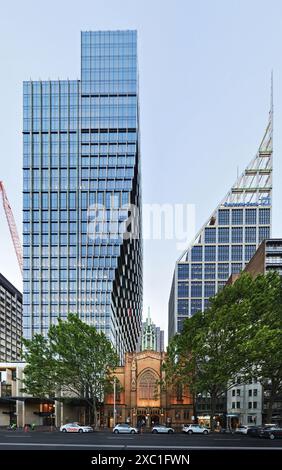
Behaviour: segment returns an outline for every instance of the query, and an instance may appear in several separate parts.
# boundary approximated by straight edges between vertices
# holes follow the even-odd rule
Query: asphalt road
[[[178,433],[169,435],[165,434],[153,435],[150,433],[146,433],[139,435],[114,435],[109,432],[101,432],[77,434],[73,433],[47,432],[39,432],[35,431],[31,432],[0,430],[0,450],[80,450],[128,450],[179,449],[232,449],[259,450],[257,449],[282,450],[282,439],[271,440],[267,439],[253,438],[248,436],[212,433],[206,436],[200,435],[189,435]]]

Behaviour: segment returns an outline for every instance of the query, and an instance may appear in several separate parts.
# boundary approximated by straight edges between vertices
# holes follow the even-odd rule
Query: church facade
[[[112,427],[114,423],[126,422],[135,427],[139,420],[143,421],[147,428],[159,423],[177,427],[185,423],[193,422],[193,401],[191,395],[186,387],[171,387],[167,388],[163,385],[165,382],[165,373],[162,369],[163,362],[165,361],[165,353],[148,350],[147,351],[126,353],[124,366],[118,367],[115,372],[117,383],[115,397],[115,418],[114,415],[114,393],[110,394],[105,397],[103,412],[103,416],[100,417],[105,427]]]

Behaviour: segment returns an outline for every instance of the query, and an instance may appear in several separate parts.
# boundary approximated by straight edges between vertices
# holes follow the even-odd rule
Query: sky
[[[4,181],[20,234],[22,219],[22,81],[31,79],[78,79],[80,74],[80,30],[95,30],[137,29],[140,94],[142,180],[143,203],[148,204],[195,204],[196,229],[205,222],[236,179],[238,169],[242,171],[256,153],[267,123],[270,99],[270,74],[274,72],[274,160],[273,237],[282,237],[281,207],[282,191],[281,131],[282,123],[282,2],[273,0],[140,0],[48,0],[48,5],[34,0],[13,0],[1,3],[0,30],[0,104],[0,180]],[[167,305],[175,262],[181,253],[176,240],[144,240],[144,314],[150,305],[152,319],[167,331],[168,309]],[[2,207],[0,205],[0,271],[22,291],[21,278]]]

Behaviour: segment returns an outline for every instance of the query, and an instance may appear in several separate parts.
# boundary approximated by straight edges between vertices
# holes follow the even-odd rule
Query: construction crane
[[[4,184],[1,180],[0,183],[0,193],[2,193],[2,196],[3,206],[8,224],[12,240],[16,254],[18,262],[21,272],[22,275],[23,273],[23,260],[22,247],[18,233],[15,221],[11,207],[5,190]]]

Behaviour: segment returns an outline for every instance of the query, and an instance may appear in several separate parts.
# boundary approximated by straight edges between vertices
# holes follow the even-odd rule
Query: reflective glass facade
[[[50,325],[71,312],[78,313],[81,318],[106,333],[122,356],[124,352],[134,350],[140,333],[142,301],[142,251],[140,222],[138,237],[123,237],[130,213],[129,204],[134,205],[137,214],[141,206],[137,63],[137,31],[109,31],[105,32],[83,32],[81,36],[81,80],[24,82],[23,91],[24,120],[23,129],[23,189],[24,285],[23,308],[24,336],[29,338],[35,333],[46,333]]]
[[[203,311],[208,305],[210,297],[214,296],[217,291],[223,288],[230,275],[241,271],[253,256],[262,240],[269,238],[271,231],[272,173],[272,120],[273,114],[271,109],[268,125],[257,154],[206,223],[201,229],[191,244],[177,262],[173,278],[169,302],[169,338],[182,329],[184,320],[198,311]]]

